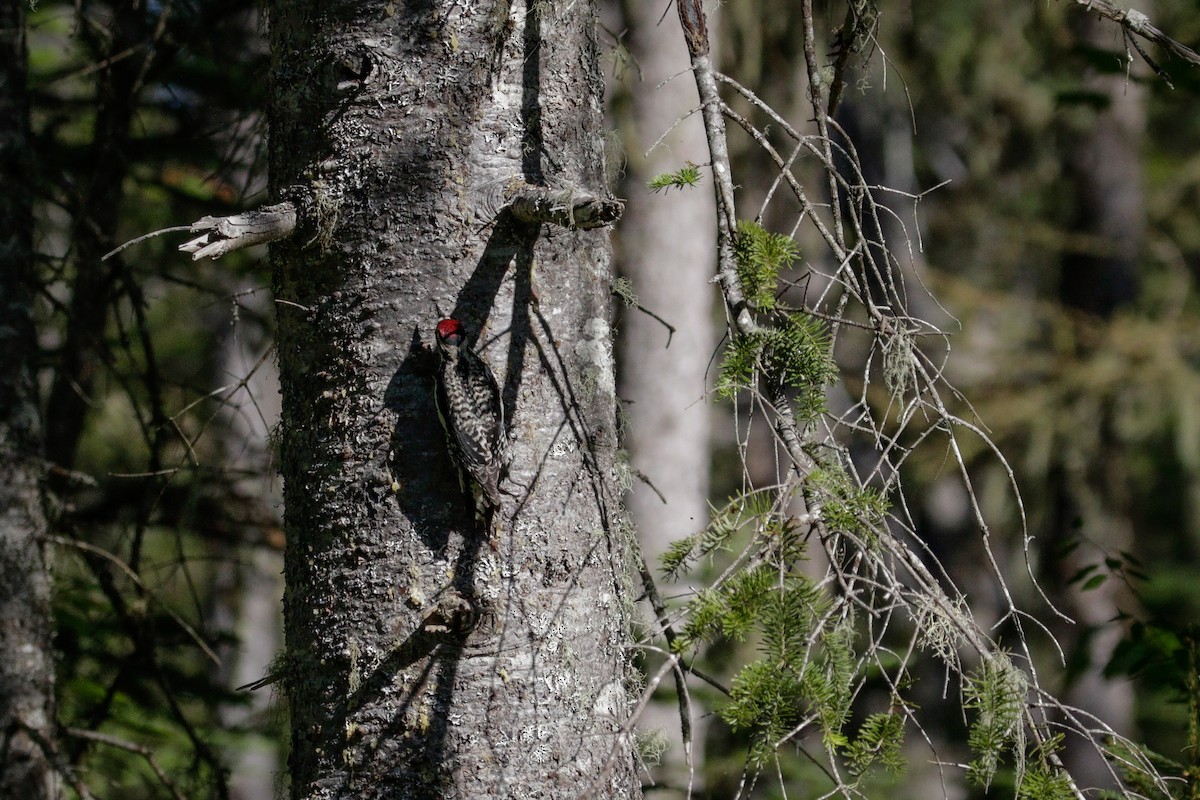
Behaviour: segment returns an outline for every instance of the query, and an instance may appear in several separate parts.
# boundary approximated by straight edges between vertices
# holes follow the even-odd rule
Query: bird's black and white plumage
[[[456,319],[443,319],[436,326],[436,339],[439,358],[436,399],[440,418],[447,435],[450,452],[459,467],[478,485],[489,508],[494,511],[500,503],[499,483],[505,456],[505,436],[503,410],[499,387],[490,368],[480,355],[465,345],[465,327]]]

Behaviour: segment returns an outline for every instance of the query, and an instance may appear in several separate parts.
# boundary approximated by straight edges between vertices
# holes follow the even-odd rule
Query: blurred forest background
[[[1200,173],[1200,71],[1147,48],[1154,66],[1129,47],[1119,28],[1067,2],[851,1],[851,11],[873,31],[858,48],[837,119],[855,143],[868,180],[892,210],[893,240],[911,242],[911,268],[938,301],[913,296],[914,312],[954,332],[945,374],[961,392],[961,414],[982,420],[1016,476],[1031,539],[1026,541],[1006,465],[987,447],[963,454],[1011,589],[1052,628],[1066,662],[1047,646],[1041,682],[1187,770],[1197,761],[1196,621],[1200,611]],[[102,256],[136,235],[264,203],[267,58],[260,16],[242,1],[42,2],[27,17],[40,364],[55,591],[58,714],[66,735],[62,754],[99,796],[273,798],[286,763],[283,713],[266,692],[235,691],[262,676],[280,647],[281,527],[272,438],[278,400],[271,350],[274,310],[262,251],[194,263],[175,249],[184,234],[152,238],[103,261]],[[722,317],[712,286],[711,184],[653,192],[653,176],[709,159],[694,116],[663,136],[696,103],[692,81],[668,81],[688,65],[673,9],[629,0],[602,8],[613,126],[611,168],[615,191],[630,202],[616,235],[625,295],[675,328],[670,340],[663,323],[615,297],[630,462],[668,502],[638,480],[629,498],[651,565],[670,540],[705,527],[708,511],[776,466],[740,458],[733,405],[709,397]],[[810,117],[798,3],[733,0],[709,10],[721,68],[802,129]],[[985,621],[1003,613],[982,558],[971,498],[943,449],[931,448],[905,460],[905,499],[922,536]],[[773,231],[798,237],[792,292],[802,301],[807,270],[832,270],[782,199],[766,201],[777,172],[750,140],[731,129],[740,207]],[[719,719],[708,717],[699,733],[695,797],[734,797],[745,750]],[[940,737],[952,754],[965,735],[961,702],[931,665],[921,702],[946,709]],[[921,798],[943,793],[928,750],[917,747],[885,796]],[[1200,7],[1188,0],[1157,0],[1146,11],[1173,39],[1200,43]],[[826,42],[846,26],[846,3],[818,2]],[[850,373],[829,392],[832,412],[867,390]],[[654,774],[662,789],[684,785],[677,747]],[[669,700],[643,726],[679,727]],[[1026,570],[1075,625],[1047,612]],[[810,779],[800,758],[783,769],[793,788]],[[720,647],[703,666],[719,675],[732,657]],[[766,780],[753,796],[780,797],[780,783]],[[729,91],[725,99],[742,114],[757,114]],[[889,393],[868,393],[886,411]]]

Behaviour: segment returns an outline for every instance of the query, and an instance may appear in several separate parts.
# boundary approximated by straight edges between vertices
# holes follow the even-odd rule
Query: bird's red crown
[[[461,322],[454,319],[448,318],[440,320],[436,327],[436,335],[440,341],[444,341],[452,337],[462,338],[465,334],[465,329]]]

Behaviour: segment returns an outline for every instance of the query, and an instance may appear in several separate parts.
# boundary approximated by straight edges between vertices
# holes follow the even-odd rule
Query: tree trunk
[[[228,562],[216,575],[214,602],[208,616],[209,630],[234,632],[234,640],[219,653],[222,661],[221,680],[230,691],[255,681],[274,659],[282,646],[282,622],[280,610],[282,556],[272,540],[281,522],[279,488],[275,475],[270,433],[279,423],[278,374],[274,361],[258,361],[264,350],[270,347],[274,332],[245,319],[267,318],[269,298],[249,285],[234,285],[229,293],[252,313],[241,318],[234,335],[227,336],[221,347],[221,373],[245,382],[245,393],[237,393],[222,408],[218,433],[223,451],[222,464],[243,476],[230,487],[234,495],[253,510],[246,513],[259,524],[248,523],[235,544],[217,543],[215,556]],[[270,714],[271,693],[257,692],[244,702],[229,702],[218,709],[219,724],[225,731],[244,732],[225,748],[231,800],[275,800],[282,743],[261,733]]]
[[[37,346],[32,320],[34,285],[32,249],[31,186],[23,2],[0,6],[0,177],[6,189],[0,197],[0,382],[0,797],[37,800],[56,796],[49,759],[43,748],[53,738],[53,659],[51,647],[50,578],[42,540],[47,530],[39,483],[44,464],[33,367]]]
[[[504,192],[523,183],[605,193],[598,47],[591,3],[381,4],[276,1],[270,5],[274,88],[271,127],[271,177],[276,194],[307,186],[297,236],[273,247],[283,401],[281,462],[285,481],[287,686],[292,720],[291,791],[296,798],[374,798],[578,797],[592,786],[599,797],[638,797],[627,724],[627,548],[613,478],[616,438],[609,316],[610,254],[603,233],[525,223],[499,210]],[[435,322],[444,314],[463,321],[498,375],[510,434],[510,469],[493,534],[483,529],[459,483],[437,423],[428,350]]]

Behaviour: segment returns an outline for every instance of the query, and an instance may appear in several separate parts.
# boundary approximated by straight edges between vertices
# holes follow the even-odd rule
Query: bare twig
[[[168,233],[186,231],[192,231],[192,226],[175,226],[162,229],[148,233],[126,242],[102,256],[101,260],[105,261],[126,249],[145,240],[159,236]]]
[[[658,314],[643,305],[630,295],[624,294],[613,289],[612,295],[619,298],[628,306],[634,308],[650,317],[667,329],[667,340],[664,348],[669,348],[674,335],[678,330]]]
[[[64,732],[70,736],[101,744],[138,755],[142,758],[154,773],[159,781],[170,793],[175,800],[185,800],[184,796],[170,779],[168,775],[157,762],[153,751],[150,747],[128,741],[124,739],[95,731],[77,728],[67,728]]]
[[[1161,30],[1151,23],[1150,18],[1144,13],[1135,9],[1124,9],[1107,0],[1074,0],[1074,4],[1119,24],[1130,34],[1155,43],[1177,57],[1195,66],[1200,66],[1200,54],[1168,36]],[[1158,73],[1157,66],[1149,62]],[[1145,57],[1139,47],[1139,52]]]

